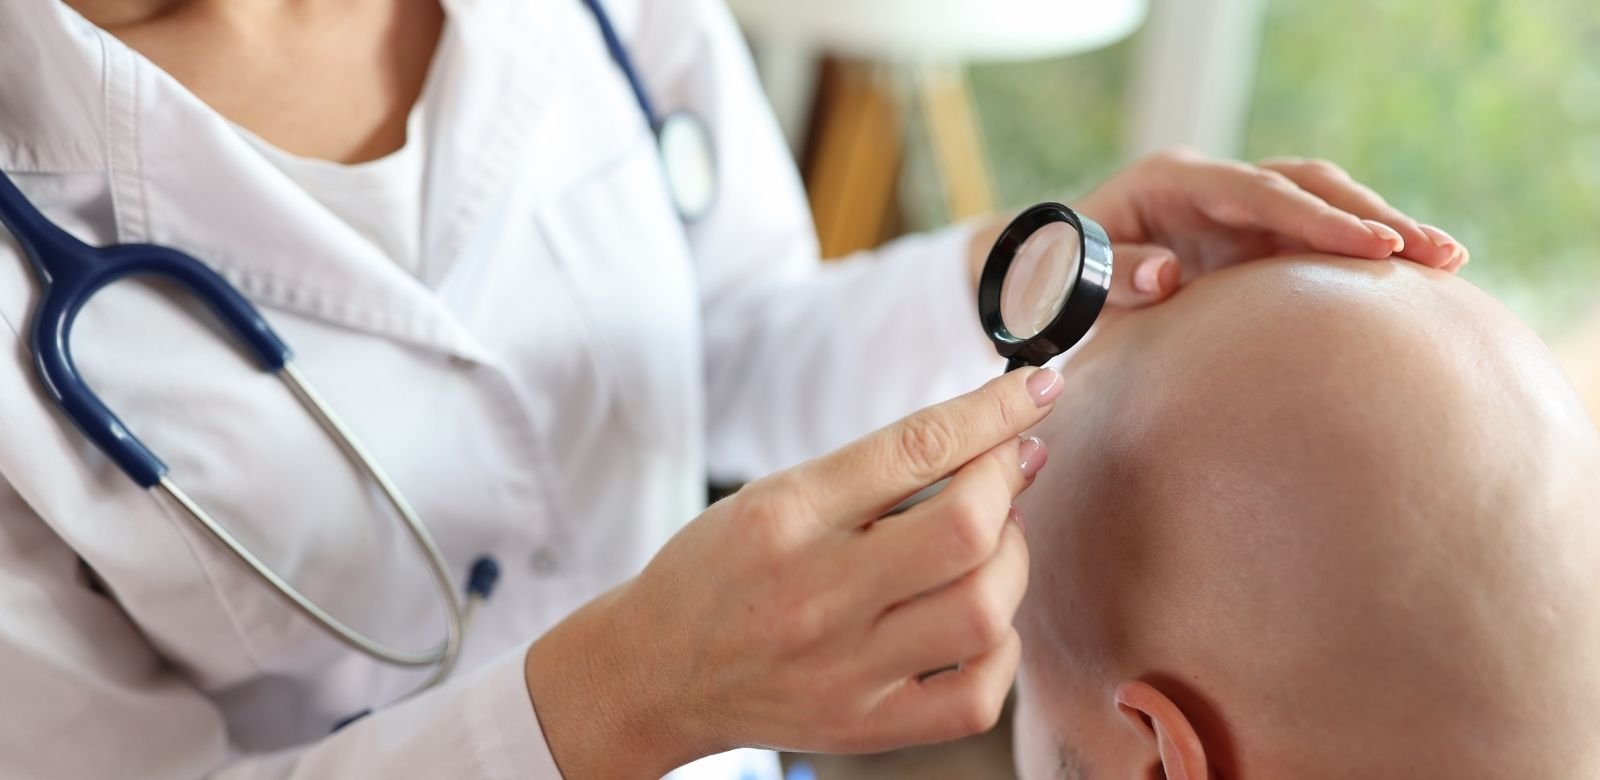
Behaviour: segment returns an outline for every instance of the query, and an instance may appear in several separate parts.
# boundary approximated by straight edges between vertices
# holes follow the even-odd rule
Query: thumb
[[[1136,308],[1164,300],[1179,288],[1181,273],[1178,259],[1172,250],[1162,246],[1150,244],[1116,244],[1114,250],[1113,279],[1107,298],[1108,304],[1128,308]]]

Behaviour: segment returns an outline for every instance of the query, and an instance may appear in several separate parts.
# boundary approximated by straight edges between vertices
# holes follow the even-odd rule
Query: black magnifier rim
[[[1045,362],[1069,349],[1086,335],[1103,308],[1111,284],[1112,254],[1109,239],[1098,224],[1060,203],[1049,202],[1036,205],[1022,212],[1003,230],[988,255],[978,286],[978,307],[981,324],[999,354],[1008,359],[1008,371],[1024,365],[1042,366]],[[1048,224],[1065,222],[1074,228],[1079,238],[1079,263],[1065,303],[1052,321],[1031,338],[1017,338],[1006,328],[1001,311],[1001,294],[1005,278],[1019,250],[1029,237]]]

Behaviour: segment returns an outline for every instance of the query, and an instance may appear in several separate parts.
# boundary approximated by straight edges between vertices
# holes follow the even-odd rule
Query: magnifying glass
[[[979,280],[978,304],[981,323],[1000,355],[1008,359],[1006,372],[1028,365],[1039,366],[1074,346],[1089,331],[1102,309],[1110,287],[1112,275],[1112,252],[1109,238],[1099,224],[1058,203],[1043,203],[1025,210],[1004,229],[991,250]],[[888,515],[899,514],[937,494],[949,481],[948,477],[922,489],[890,510]]]
[[[1089,331],[1103,307],[1112,280],[1112,252],[1110,240],[1099,224],[1058,203],[1043,203],[1025,210],[1003,230],[990,252],[978,284],[978,307],[981,324],[1000,355],[1008,359],[1006,372],[1027,365],[1040,366],[1075,345]]]

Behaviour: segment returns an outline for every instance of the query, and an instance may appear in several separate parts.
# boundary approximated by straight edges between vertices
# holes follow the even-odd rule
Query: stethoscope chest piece
[[[609,54],[624,76],[643,115],[654,135],[659,159],[670,199],[680,218],[686,222],[693,222],[706,216],[715,204],[717,193],[717,176],[715,152],[709,127],[696,115],[684,109],[660,116],[641,76],[600,0],[582,0],[596,21]]]
[[[1058,203],[1043,203],[1025,210],[1006,227],[991,250],[979,280],[978,305],[981,324],[1000,355],[1008,359],[1007,371],[1026,365],[1039,366],[1074,346],[1089,331],[1104,305],[1112,277],[1112,251],[1108,236],[1097,223]]]
[[[717,177],[715,152],[709,130],[696,114],[680,110],[665,117],[656,130],[658,152],[671,199],[679,215],[686,221],[695,221],[707,215],[715,203],[717,192]]]

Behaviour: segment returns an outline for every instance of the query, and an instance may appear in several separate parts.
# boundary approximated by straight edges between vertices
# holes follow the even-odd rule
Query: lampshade
[[[874,60],[925,60],[984,61],[1057,57],[1109,45],[1130,33],[1145,18],[1146,0],[728,0],[740,23],[756,38]]]

